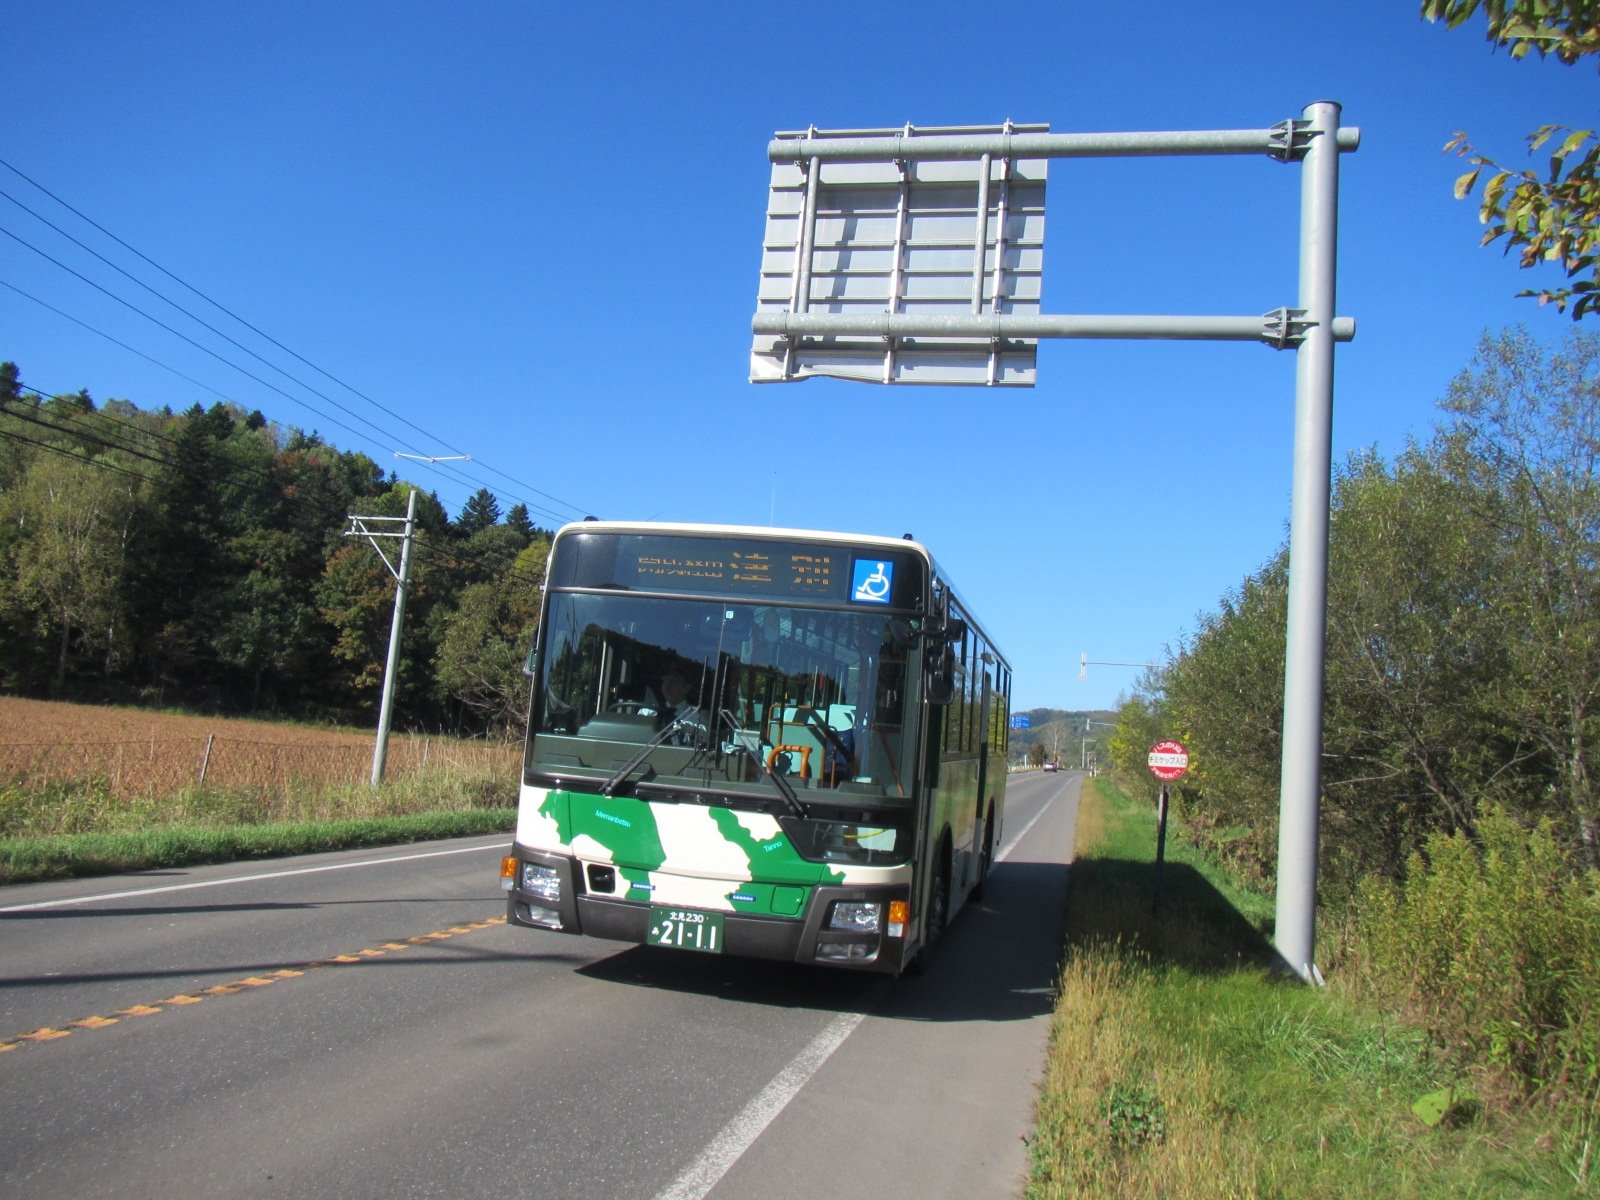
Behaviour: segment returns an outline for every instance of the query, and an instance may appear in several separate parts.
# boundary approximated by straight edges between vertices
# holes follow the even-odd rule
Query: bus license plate
[[[646,944],[721,954],[723,947],[723,913],[674,908],[666,906],[651,906]]]

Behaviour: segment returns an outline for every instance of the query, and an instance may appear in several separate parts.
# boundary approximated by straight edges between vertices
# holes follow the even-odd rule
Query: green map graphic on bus
[[[582,792],[551,790],[534,810],[543,821],[526,821],[518,830],[518,842],[531,848],[572,853],[582,860],[614,865],[627,886],[618,888],[623,898],[799,918],[809,886],[849,882],[849,870],[802,859],[775,819],[765,814],[681,805],[657,805],[627,797],[605,797]],[[875,881],[883,875],[880,868],[871,872]]]

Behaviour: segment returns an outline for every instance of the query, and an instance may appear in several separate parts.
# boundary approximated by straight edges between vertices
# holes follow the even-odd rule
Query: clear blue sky
[[[0,188],[323,393],[319,398],[193,324],[8,201],[0,200],[0,226],[289,393],[292,400],[178,339],[7,236],[0,241],[0,353],[31,387],[182,409],[224,397],[368,454],[437,493],[452,513],[483,483],[548,526],[584,514],[913,534],[930,545],[1015,664],[1013,707],[1111,707],[1139,672],[1077,660],[1157,661],[1285,540],[1289,507],[1294,355],[1246,344],[1046,342],[1034,390],[886,388],[821,381],[758,387],[746,381],[769,166],[764,147],[777,129],[1047,121],[1056,132],[1263,128],[1335,99],[1363,145],[1342,158],[1338,311],[1359,323],[1336,357],[1335,458],[1369,445],[1390,456],[1433,427],[1437,401],[1485,331],[1519,321],[1553,339],[1571,322],[1512,295],[1537,281],[1478,240],[1475,207],[1450,197],[1460,164],[1440,149],[1458,128],[1509,164],[1525,163],[1524,135],[1545,121],[1595,127],[1600,94],[1595,70],[1492,53],[1478,21],[1456,32],[1421,22],[1415,0],[1312,0],[1295,6],[913,3],[269,3],[21,0],[6,15],[9,80],[0,159],[371,401],[328,381],[193,298],[4,168]],[[1051,164],[1043,310],[1052,313],[1257,313],[1295,302],[1300,171],[1262,158]],[[405,463],[394,452],[443,454],[472,454],[464,475]],[[159,367],[10,289],[19,289],[158,360]]]

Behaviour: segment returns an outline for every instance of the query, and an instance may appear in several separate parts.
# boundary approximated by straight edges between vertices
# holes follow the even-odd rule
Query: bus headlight
[[[520,885],[522,891],[554,904],[558,904],[561,899],[561,881],[559,873],[555,868],[537,863],[526,862],[522,864]]]
[[[518,904],[517,908],[522,919],[528,924],[554,930],[560,930],[564,927],[560,914],[557,910],[537,905]]]
[[[829,929],[842,932],[875,933],[881,928],[882,906],[880,902],[852,902],[840,901],[833,905],[828,924]]]
[[[823,943],[818,945],[816,951],[816,959],[823,962],[850,963],[870,962],[876,957],[876,946],[868,942],[848,942],[846,943]]]

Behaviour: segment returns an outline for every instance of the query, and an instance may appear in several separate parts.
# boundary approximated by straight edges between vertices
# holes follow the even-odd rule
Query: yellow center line
[[[175,1008],[199,1004],[210,998],[217,998],[266,987],[281,981],[300,977],[319,968],[366,963],[389,954],[504,924],[504,916],[468,924],[452,926],[446,930],[384,943],[379,946],[276,970],[269,974],[252,976],[224,984],[213,985],[190,993],[181,993],[152,1003],[136,1004],[116,1010],[113,1016],[90,1016],[68,1021],[59,1027],[49,1026],[0,1040],[0,1054],[28,1044],[40,1044],[66,1038],[77,1032],[108,1027],[127,1017],[154,1015]]]

